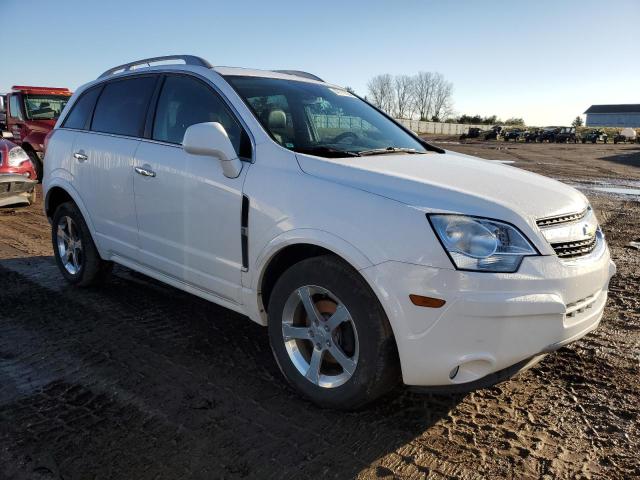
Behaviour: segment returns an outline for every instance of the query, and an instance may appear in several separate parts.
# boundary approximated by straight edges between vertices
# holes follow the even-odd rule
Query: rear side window
[[[207,122],[219,122],[225,129],[238,155],[251,157],[250,148],[247,156],[245,138],[246,134],[224,104],[220,97],[209,87],[200,81],[186,76],[167,76],[159,97],[155,117],[152,138],[156,140],[177,144],[181,144],[186,130],[191,125]]]
[[[147,76],[115,81],[106,84],[98,100],[95,110],[91,127],[92,131],[131,136],[142,136],[149,100],[153,93],[156,80],[156,76]]]
[[[84,129],[88,128],[88,124],[101,88],[101,86],[93,88],[82,94],[82,95],[74,104],[71,111],[65,120],[63,127],[75,129]]]

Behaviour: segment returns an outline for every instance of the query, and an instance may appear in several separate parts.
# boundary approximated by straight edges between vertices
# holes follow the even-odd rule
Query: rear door
[[[142,141],[136,153],[135,166],[153,175],[135,174],[134,179],[135,200],[139,229],[140,261],[155,270],[228,300],[239,303],[242,265],[241,228],[242,187],[249,163],[245,164],[239,177],[231,179],[224,176],[220,163],[216,158],[187,154],[181,146],[185,130],[193,124],[205,122],[220,122],[226,130],[240,157],[251,157],[251,145],[246,132],[215,90],[204,81],[188,75],[168,74],[165,78],[159,96],[149,139]]]
[[[90,215],[96,231],[96,241],[104,251],[134,260],[138,258],[138,237],[133,190],[133,162],[144,128],[148,108],[158,77],[157,75],[141,75],[107,82],[99,93],[90,124],[90,129],[78,133],[73,148],[73,171],[77,187]]]

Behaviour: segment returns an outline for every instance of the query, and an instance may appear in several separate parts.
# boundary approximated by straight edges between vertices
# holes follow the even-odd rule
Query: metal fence
[[[395,119],[400,123],[411,130],[417,133],[452,135],[461,135],[467,133],[469,129],[475,127],[484,130],[489,129],[492,125],[476,125],[464,124],[448,123],[432,122],[404,119]]]
[[[469,128],[476,127],[484,130],[490,128],[490,125],[476,125],[432,122],[404,119],[395,119],[400,123],[411,130],[417,133],[437,134],[446,135],[461,135],[468,132]],[[316,128],[333,129],[359,129],[366,130],[371,128],[371,124],[358,117],[335,115],[315,114],[313,118]]]

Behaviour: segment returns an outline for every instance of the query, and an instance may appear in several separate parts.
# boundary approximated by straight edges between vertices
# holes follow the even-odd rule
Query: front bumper
[[[38,182],[36,180],[32,180],[22,175],[14,174],[0,174],[0,207],[9,205],[30,203],[31,194]]]
[[[471,383],[558,348],[580,338],[598,326],[606,302],[608,284],[616,269],[605,243],[589,256],[568,263],[555,256],[526,257],[517,273],[506,274],[471,272],[435,268],[390,261],[367,268],[361,271],[380,299],[392,326],[398,347],[404,384],[420,386],[444,386]],[[410,293],[447,300],[442,308],[426,308],[413,305],[409,299]]]

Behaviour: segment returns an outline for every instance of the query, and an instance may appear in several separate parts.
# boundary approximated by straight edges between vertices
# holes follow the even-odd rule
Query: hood
[[[549,178],[496,162],[450,152],[443,154],[397,154],[331,159],[296,154],[301,168],[305,173],[383,196],[421,209],[427,212],[449,212],[483,216],[509,221],[523,217],[533,226],[537,218],[582,211],[588,203],[583,194],[565,184]]]
[[[38,131],[42,132],[47,133],[56,125],[57,119],[52,119],[50,120],[29,120],[25,122],[28,126],[30,130],[34,131]]]

